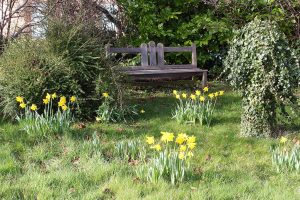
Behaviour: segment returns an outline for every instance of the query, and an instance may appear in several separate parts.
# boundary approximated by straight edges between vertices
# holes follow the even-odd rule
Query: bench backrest
[[[140,53],[141,55],[141,66],[134,66],[126,67],[126,70],[147,69],[164,69],[193,68],[197,68],[197,60],[196,47],[194,43],[190,46],[180,47],[164,47],[163,43],[158,43],[156,47],[155,42],[151,41],[147,44],[143,43],[139,46],[141,47],[133,48],[114,48],[107,45],[106,50],[108,55],[112,53],[121,53],[136,54]],[[167,52],[191,52],[192,54],[192,62],[191,64],[169,65],[165,65],[164,58],[164,53]]]

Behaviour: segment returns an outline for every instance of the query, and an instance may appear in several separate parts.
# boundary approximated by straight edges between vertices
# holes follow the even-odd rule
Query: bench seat
[[[207,70],[203,70],[198,68],[188,68],[190,69],[184,68],[186,69],[158,69],[156,70],[152,69],[134,70],[124,71],[125,74],[129,76],[132,80],[139,81],[163,80],[172,80],[183,79],[187,79],[193,76],[198,77],[203,76],[205,73],[205,77],[207,74]]]
[[[205,87],[207,83],[207,75],[208,71],[197,68],[197,61],[196,46],[194,43],[190,46],[182,47],[164,47],[164,45],[160,43],[156,45],[154,41],[150,41],[148,45],[144,43],[138,48],[134,47],[124,48],[113,48],[108,45],[107,48],[107,55],[110,55],[112,53],[121,53],[140,54],[141,58],[140,60],[141,66],[131,66],[118,69],[120,70],[132,80],[137,81],[151,81],[174,80],[187,79],[193,77],[202,77],[202,87]],[[174,52],[192,52],[191,64],[175,64],[169,65],[165,63],[164,54],[167,52],[171,53]]]

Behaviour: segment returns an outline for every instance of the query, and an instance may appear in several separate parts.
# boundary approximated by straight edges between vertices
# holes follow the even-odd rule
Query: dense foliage
[[[272,19],[280,24],[280,29],[291,39],[299,38],[298,34],[299,18],[299,2],[295,0],[290,1],[293,3],[287,5],[281,1],[265,0],[254,1],[252,0],[228,1],[202,0],[188,0],[165,1],[157,0],[135,0],[131,1],[123,0],[117,0],[118,4],[122,7],[126,20],[125,36],[119,45],[129,44],[137,46],[143,42],[147,42],[151,40],[164,43],[167,46],[190,45],[192,41],[196,43],[198,56],[198,66],[210,70],[210,75],[218,75],[222,70],[222,61],[226,54],[228,47],[228,43],[232,38],[234,29],[242,27],[256,17],[263,19]],[[183,54],[167,54],[165,58],[168,63],[185,63],[189,62],[190,56]]]
[[[243,109],[241,131],[243,135],[250,136],[270,136],[276,134],[276,119],[277,109],[279,105],[283,108],[284,104],[296,104],[295,90],[299,84],[300,74],[299,62],[295,55],[293,50],[289,46],[284,34],[280,33],[276,24],[268,21],[263,21],[256,19],[247,25],[239,31],[237,33],[233,40],[226,59],[224,63],[225,71],[228,72],[228,78],[232,86],[241,91],[243,99]]]
[[[40,100],[43,95],[48,91],[60,91],[68,94],[76,93],[79,91],[79,87],[75,80],[70,75],[70,68],[62,57],[54,53],[51,49],[48,41],[35,40],[24,38],[25,39],[20,39],[10,43],[6,50],[0,58],[0,101],[1,109],[3,109],[3,113],[10,116],[15,116],[16,112],[16,106],[15,97],[19,95],[24,97],[27,102],[34,102],[39,105],[43,104]]]

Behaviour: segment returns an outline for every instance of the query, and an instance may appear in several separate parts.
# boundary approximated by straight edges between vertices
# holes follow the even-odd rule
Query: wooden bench
[[[183,79],[194,77],[202,77],[202,87],[205,87],[207,84],[207,75],[208,71],[197,68],[197,60],[196,47],[194,43],[190,46],[182,47],[164,47],[164,44],[158,43],[156,47],[155,42],[151,41],[148,45],[144,43],[137,48],[114,48],[107,45],[106,49],[107,53],[107,56],[113,53],[141,54],[141,66],[135,66],[123,67],[122,71],[136,81],[166,80]],[[164,52],[191,52],[192,56],[192,64],[169,65],[165,64],[164,57]]]

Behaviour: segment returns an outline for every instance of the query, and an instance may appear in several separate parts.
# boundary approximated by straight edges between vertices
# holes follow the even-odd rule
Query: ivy
[[[295,90],[299,84],[300,74],[299,62],[293,50],[290,48],[285,36],[279,30],[276,23],[255,19],[238,31],[233,39],[227,56],[224,62],[225,72],[227,73],[229,82],[236,89],[241,91],[243,99],[243,109],[241,129],[241,134],[247,136],[273,136],[277,134],[277,119],[278,106],[283,107],[283,105],[296,105],[296,97],[294,96]]]

